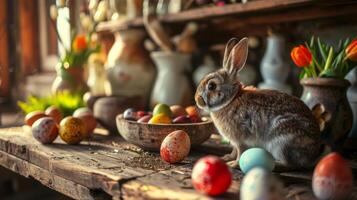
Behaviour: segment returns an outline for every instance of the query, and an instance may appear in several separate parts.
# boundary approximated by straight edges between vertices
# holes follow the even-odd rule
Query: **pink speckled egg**
[[[319,161],[319,162],[315,168],[313,175],[312,184],[313,191],[315,195],[318,199],[346,199],[350,192],[352,188],[352,184],[353,178],[351,169],[348,163],[343,158],[340,154],[336,153],[330,153]]]
[[[167,162],[170,163],[176,163],[181,161],[185,159],[185,157],[189,154],[190,150],[190,146],[191,144],[190,139],[187,133],[181,130],[178,130],[173,132],[166,136],[161,145],[160,152],[161,158]]]
[[[57,124],[52,117],[44,117],[35,121],[35,122],[32,126],[32,133],[35,139],[42,143],[43,144],[49,144],[53,142],[56,138],[58,135],[58,128]]]

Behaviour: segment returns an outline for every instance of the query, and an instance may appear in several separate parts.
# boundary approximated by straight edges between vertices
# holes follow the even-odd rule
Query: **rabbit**
[[[248,39],[244,38],[238,41],[235,37],[227,42],[223,60],[223,68],[207,75],[201,80],[197,88],[195,96],[195,100],[198,107],[208,112],[219,133],[228,139],[233,147],[232,153],[222,157],[226,161],[236,160],[235,163],[237,164],[242,153],[247,149],[253,147],[259,147],[264,149],[271,153],[274,158],[283,165],[299,168],[305,168],[312,167],[325,150],[324,145],[320,137],[320,133],[319,126],[310,109],[298,98],[275,90],[261,89],[257,89],[251,86],[245,87],[237,78],[239,72],[243,67],[247,59],[248,53]]]

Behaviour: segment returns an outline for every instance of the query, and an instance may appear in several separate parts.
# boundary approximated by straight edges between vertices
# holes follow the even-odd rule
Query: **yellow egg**
[[[150,119],[148,123],[151,124],[171,124],[171,120],[170,117],[167,116],[167,115],[160,113],[162,114],[158,114],[154,116]]]
[[[86,136],[86,127],[84,123],[81,119],[74,117],[66,117],[61,121],[59,131],[60,138],[65,142],[69,144],[77,144],[81,142]]]

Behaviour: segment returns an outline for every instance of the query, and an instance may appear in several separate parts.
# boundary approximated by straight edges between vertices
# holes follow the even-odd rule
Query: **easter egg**
[[[185,108],[179,105],[172,105],[174,106],[170,106],[170,109],[174,118],[175,117],[183,116],[187,115],[187,111],[186,113]]]
[[[146,115],[142,117],[136,122],[143,123],[148,123],[152,117],[151,115]]]
[[[255,200],[259,199],[270,200],[282,200],[284,199],[282,195],[283,193],[283,186],[281,182],[277,178],[272,175],[270,171],[265,170],[264,168],[257,167],[250,170],[244,177],[241,183],[240,194],[240,200]]]
[[[55,106],[51,106],[49,107],[45,110],[45,114],[53,118],[56,123],[59,124],[62,119],[63,116],[60,110]]]
[[[320,160],[314,170],[312,181],[312,185],[313,191],[315,195],[318,199],[347,199],[347,195],[349,195],[353,185],[353,178],[351,169],[349,165],[345,159],[339,154],[334,152],[327,155]]]
[[[187,108],[185,109],[188,115],[193,116],[200,116],[200,114],[198,108],[195,106],[187,106],[189,107],[185,107]]]
[[[143,117],[144,116],[148,115],[148,113],[144,111],[137,111],[136,114],[136,119],[139,119]]]
[[[129,120],[137,120],[137,116],[135,110],[136,109],[130,108],[129,108],[125,110],[123,114],[124,119]]]
[[[158,104],[154,107],[153,112],[153,116],[160,114],[164,114],[169,117],[172,117],[172,113],[170,107],[168,105],[164,104]]]
[[[274,159],[272,155],[268,152],[265,150],[261,148],[250,148],[242,153],[239,160],[239,166],[243,173],[247,173],[250,170],[255,167],[261,167],[267,170],[267,171],[271,171],[274,169],[275,165]]]
[[[35,121],[43,117],[44,117],[48,116],[42,111],[34,111],[29,113],[25,116],[25,120],[24,120],[26,125],[31,126],[32,126]]]
[[[196,190],[208,195],[215,196],[219,195],[227,191],[232,181],[232,176],[230,171],[228,167],[224,161],[219,158],[215,156],[206,156],[199,159],[195,164],[193,168],[192,175],[192,184]]]
[[[35,139],[43,144],[49,144],[53,142],[56,138],[58,135],[58,128],[57,124],[53,118],[49,117],[44,117],[39,119],[34,122],[31,129],[32,131],[33,136]]]
[[[160,114],[154,115],[149,121],[148,123],[151,124],[171,124],[171,119],[166,115],[162,113]]]
[[[193,123],[197,123],[202,122],[201,118],[199,117],[201,116],[195,115],[189,115],[190,121]]]
[[[177,124],[182,123],[191,123],[191,121],[190,117],[183,115],[185,116],[180,116],[176,117],[173,121],[173,123]]]
[[[60,123],[59,134],[61,139],[65,142],[69,144],[77,144],[81,142],[86,136],[87,135],[86,131],[87,131],[84,123],[81,119],[74,117],[69,116],[69,117],[64,118]]]
[[[73,113],[73,117],[76,117],[80,119],[84,122],[86,129],[86,138],[90,136],[93,132],[97,125],[97,122],[91,110],[87,108],[79,108]]]
[[[190,147],[191,143],[190,144],[190,139],[187,133],[181,130],[178,130],[173,132],[166,136],[161,144],[160,151],[160,155],[162,159],[169,163],[176,163],[182,161],[188,155],[190,151]]]

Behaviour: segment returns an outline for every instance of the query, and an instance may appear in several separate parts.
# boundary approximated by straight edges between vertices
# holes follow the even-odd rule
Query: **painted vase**
[[[116,40],[108,54],[107,63],[107,77],[109,84],[106,91],[107,95],[115,95],[128,97],[137,96],[143,99],[146,105],[148,104],[150,97],[152,87],[155,79],[156,71],[149,54],[143,45],[143,40],[145,36],[145,32],[140,29],[132,29],[128,30],[120,31],[115,34]]]
[[[324,126],[325,127],[322,133],[322,138],[334,147],[337,148],[341,148],[344,141],[347,137],[352,126],[352,111],[348,101],[346,93],[348,88],[350,85],[349,81],[345,80],[330,78],[304,78],[300,82],[303,87],[303,93],[301,99],[307,104],[310,109],[312,109],[318,104],[322,104],[325,109],[321,114],[322,120],[326,122]]]
[[[193,101],[193,94],[192,87],[186,74],[187,69],[189,69],[191,64],[190,60],[191,56],[189,54],[185,54],[174,52],[161,52],[152,52],[151,56],[156,65],[158,69],[158,74],[151,97],[151,101],[150,106],[153,107],[159,103],[164,103],[170,105],[180,105],[185,106],[192,105]]]
[[[52,93],[55,93],[63,91],[68,91],[72,93],[76,93],[83,94],[88,91],[89,91],[89,88],[85,80],[84,75],[84,68],[82,67],[64,67],[60,64],[59,63],[56,67],[57,75],[52,85]]]
[[[285,39],[281,36],[273,34],[267,38],[267,48],[263,58],[261,62],[261,66],[260,66],[262,77],[264,81],[258,85],[259,88],[266,89],[274,89],[290,94],[292,93],[290,85],[285,84],[288,77],[290,70],[289,66],[286,63],[283,58],[285,49]]]
[[[353,138],[357,138],[357,68],[354,68],[346,77],[350,82],[351,83],[351,87],[347,90],[347,97],[349,102],[352,109],[353,115],[353,124],[352,129],[350,132],[349,137]]]

